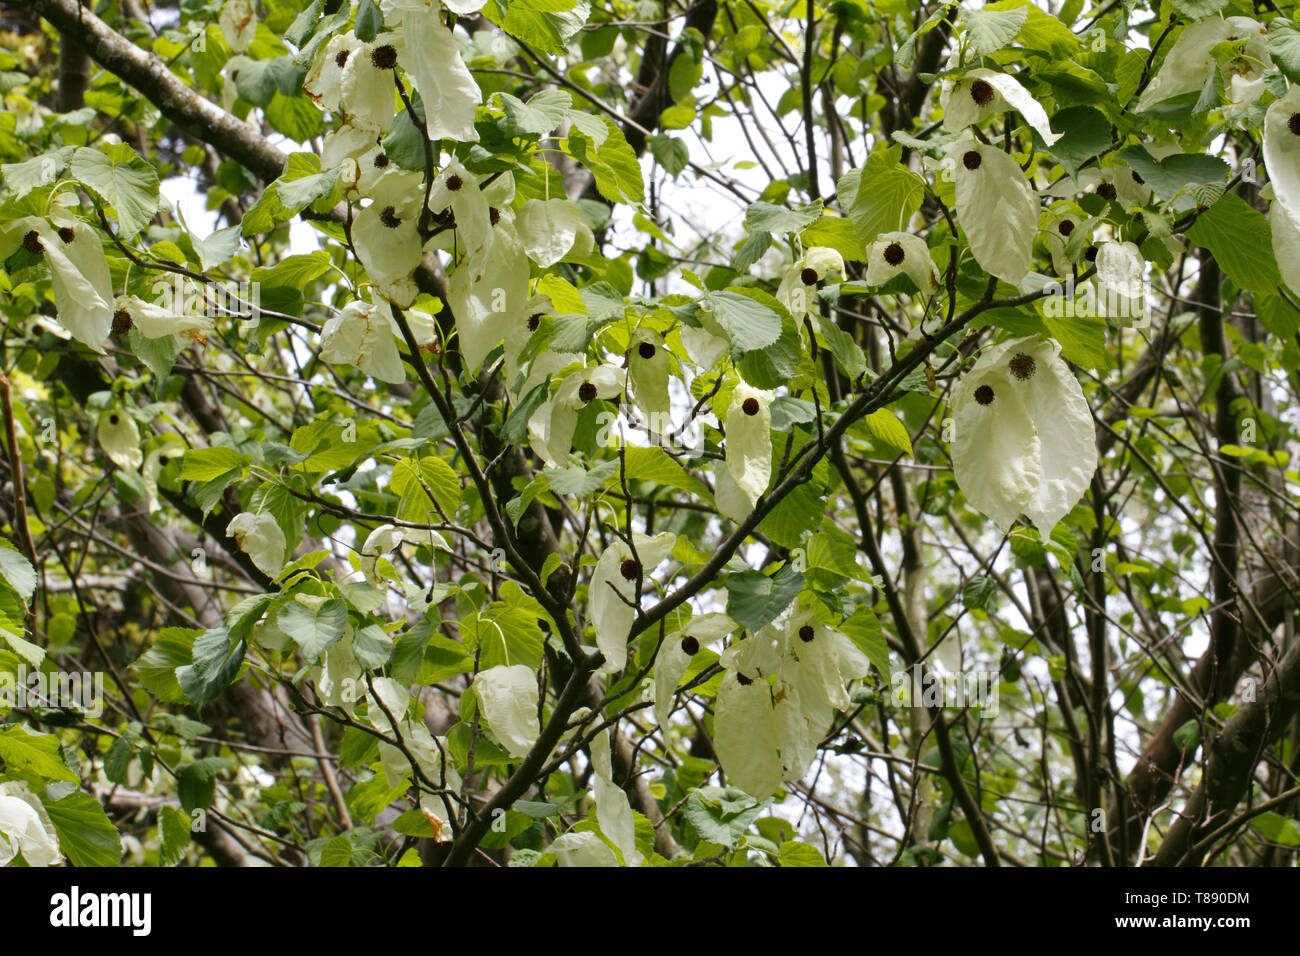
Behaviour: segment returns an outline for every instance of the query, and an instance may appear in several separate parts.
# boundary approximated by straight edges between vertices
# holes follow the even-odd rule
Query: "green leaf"
[[[772,297],[753,289],[730,288],[722,291],[705,293],[701,304],[711,312],[730,340],[734,349],[750,350],[768,347],[781,336],[783,324],[780,304]]]
[[[1210,251],[1228,276],[1240,288],[1257,293],[1273,293],[1282,280],[1272,249],[1270,228],[1264,216],[1236,195],[1228,194],[1198,218],[1186,234],[1191,243]]]
[[[1203,19],[1220,11],[1227,5],[1227,0],[1171,0],[1174,7],[1180,12],[1191,19],[1196,20]]]
[[[313,609],[296,600],[285,603],[277,617],[277,625],[298,645],[306,660],[315,661],[331,646],[343,636],[347,623],[347,607],[341,599],[331,597]]]
[[[914,455],[909,433],[906,428],[893,412],[883,408],[875,411],[863,419],[866,428],[875,438],[902,454]]]
[[[629,479],[654,482],[688,492],[706,500],[711,499],[707,486],[699,479],[691,475],[674,459],[661,448],[628,446],[625,450],[626,470]],[[617,479],[616,475],[611,477],[611,482]]]
[[[730,848],[734,847],[742,836],[751,826],[763,810],[763,806],[738,789],[732,788],[706,787],[691,793],[683,810],[684,817],[702,840]]]
[[[4,579],[25,602],[30,601],[35,591],[37,580],[34,568],[25,556],[6,542],[0,541],[0,574]]]
[[[357,9],[354,32],[357,38],[366,44],[374,40],[375,36],[384,29],[384,21],[382,12],[375,0],[360,0]]]
[[[209,481],[226,474],[234,469],[243,467],[248,461],[247,457],[228,447],[216,446],[216,447],[191,449],[185,452],[180,468],[179,477],[183,480]]]
[[[158,812],[158,826],[160,842],[160,862],[165,866],[173,865],[182,859],[191,839],[191,819],[183,812],[175,807],[164,805]]]
[[[266,119],[273,129],[297,143],[306,143],[320,135],[324,129],[323,113],[305,95],[287,95],[277,90],[265,108]],[[332,189],[336,179],[330,177],[328,185],[320,195],[327,195]],[[313,196],[308,202],[321,197]]]
[[[794,210],[762,202],[755,202],[746,210],[745,221],[746,228],[752,233],[757,232],[782,233],[799,232],[820,218],[822,213],[823,203],[819,200]]]
[[[840,188],[845,194],[840,203],[848,209],[859,239],[865,246],[882,233],[903,229],[913,213],[919,208],[924,194],[924,180],[900,162],[902,146],[896,145],[887,149],[877,149],[870,154],[864,167],[848,174],[840,180]]]
[[[742,378],[755,388],[774,389],[789,382],[797,373],[804,355],[801,337],[792,319],[787,317],[783,323],[782,331],[777,341],[762,348],[749,349],[741,353],[733,346],[733,361],[740,356],[737,366]]]
[[[690,156],[689,147],[683,140],[663,134],[657,134],[649,140],[649,146],[651,153],[657,162],[671,175],[675,178],[689,165]]]
[[[798,594],[803,584],[803,575],[794,569],[793,565],[786,565],[772,578],[758,571],[747,571],[729,575],[724,583],[728,592],[727,614],[752,633],[769,624],[785,610]]]
[[[157,171],[125,144],[105,144],[99,149],[84,147],[76,150],[71,159],[70,173],[114,208],[119,222],[119,236],[124,239],[134,236],[152,220],[159,207],[159,181]]]
[[[242,641],[233,646],[227,629],[223,627],[206,631],[193,642],[191,663],[177,668],[175,672],[177,683],[191,703],[200,708],[213,699],[236,678],[246,648]]]
[[[19,723],[0,731],[0,758],[9,774],[34,775],[53,781],[79,782],[78,776],[67,767],[61,755],[58,738],[50,734],[35,734]]]
[[[837,629],[852,641],[886,680],[891,676],[888,647],[882,628],[876,615],[870,608],[864,606],[856,609],[850,617],[842,622]]]
[[[234,766],[231,760],[218,757],[207,757],[195,761],[177,770],[177,794],[184,812],[188,815],[197,809],[206,810],[211,806],[215,793],[215,783],[218,773]]]
[[[986,575],[978,575],[970,578],[963,587],[962,596],[963,604],[969,609],[982,609],[986,608],[997,589],[997,583],[995,579]]]
[[[1300,26],[1282,17],[1277,17],[1268,24],[1268,51],[1279,70],[1293,83],[1300,83]]]
[[[1028,19],[1028,11],[1025,7],[998,11],[986,9],[979,11],[963,7],[960,16],[970,42],[975,52],[980,55],[989,55],[1009,45],[1016,37]]]
[[[506,93],[498,94],[505,113],[504,128],[508,135],[548,136],[563,122],[572,107],[572,95],[563,90],[544,90],[535,94],[526,102]]]
[[[569,132],[568,145],[571,155],[590,169],[600,194],[612,202],[627,201],[638,204],[645,200],[644,184],[639,160],[619,127],[606,118],[607,135],[605,141],[597,148],[594,140],[575,128]]]
[[[47,803],[45,809],[57,833],[61,851],[74,867],[116,867],[122,859],[122,848],[119,833],[107,816],[101,804],[88,793],[77,791],[57,801]]]
[[[153,644],[136,662],[134,666],[141,683],[147,690],[161,701],[168,703],[185,703],[187,699],[177,680],[177,669],[188,665],[192,662],[194,641],[204,632],[182,628],[167,628],[157,633]]]
[[[1259,833],[1270,842],[1287,846],[1300,846],[1300,828],[1295,820],[1289,819],[1277,813],[1265,812],[1257,816],[1251,820],[1251,827]]]
[[[1059,140],[1047,150],[1060,161],[1062,165],[1073,178],[1084,164],[1111,145],[1111,124],[1103,114],[1088,106],[1076,106],[1057,112],[1052,120],[1056,127],[1065,131]],[[1035,139],[1042,148],[1041,141],[1035,133]]]
[[[788,841],[780,845],[778,855],[778,862],[781,867],[829,867],[828,863],[818,850],[809,844],[797,841]]]
[[[999,0],[999,2],[986,4],[984,10],[994,12],[1024,10],[1027,16],[1023,25],[1020,29],[1017,38],[1026,49],[1044,52],[1056,61],[1065,61],[1079,52],[1081,43],[1066,24],[1073,19],[1065,13],[1059,18],[1033,4],[1028,0]]]
[[[1175,154],[1157,161],[1142,147],[1133,145],[1119,152],[1117,157],[1130,165],[1153,190],[1158,197],[1167,201],[1184,192],[1206,184],[1226,184],[1232,172],[1224,161],[1216,157],[1203,154]]]
[[[236,225],[218,230],[206,238],[196,243],[195,247],[202,269],[205,271],[228,262],[240,248],[240,227]]]

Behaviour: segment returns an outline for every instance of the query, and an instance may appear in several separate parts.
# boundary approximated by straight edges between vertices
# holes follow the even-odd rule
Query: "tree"
[[[1031,3],[591,3],[586,0],[197,0],[177,5],[39,0],[5,9],[0,88],[3,518],[11,538],[0,556],[0,861],[39,864],[406,865],[811,865],[1295,863],[1300,669],[1295,395],[1300,378],[1300,31],[1293,2]]]

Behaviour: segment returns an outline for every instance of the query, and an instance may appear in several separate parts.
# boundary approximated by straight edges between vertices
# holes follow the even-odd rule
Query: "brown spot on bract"
[[[1019,380],[1024,381],[1032,377],[1036,370],[1036,363],[1033,357],[1023,353],[1017,353],[1010,361],[1009,368],[1014,377]]]
[[[982,385],[975,390],[974,396],[976,401],[981,405],[986,406],[991,404],[995,397],[992,388],[988,385]]]

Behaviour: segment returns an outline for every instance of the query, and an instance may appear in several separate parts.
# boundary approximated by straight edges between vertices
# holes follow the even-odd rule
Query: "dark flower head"
[[[1098,251],[1096,246],[1090,246],[1085,252],[1085,259],[1089,262],[1095,262]]]
[[[463,180],[458,175],[454,175],[449,176],[446,182],[447,188],[452,191],[459,191],[463,185]]]
[[[814,628],[810,625],[803,625],[799,630],[798,635],[801,641],[805,643],[809,643],[813,641],[815,634]]]
[[[489,207],[489,217],[491,226],[496,226],[500,220],[501,214],[499,209],[495,207]]]
[[[982,155],[976,150],[969,150],[963,156],[963,164],[967,170],[976,170],[982,165]]]
[[[800,276],[802,282],[806,285],[815,285],[819,280],[816,270],[810,267],[806,267],[801,271]]]
[[[757,399],[753,397],[748,397],[742,404],[742,409],[745,414],[749,416],[754,416],[758,414],[760,410],[760,405]]]
[[[1022,381],[1026,380],[1033,376],[1036,370],[1036,363],[1033,357],[1023,353],[1018,353],[1011,360],[1009,364],[1009,368],[1014,377]]]
[[[128,311],[120,309],[113,314],[112,331],[113,334],[119,336],[125,335],[133,326],[133,321]]]
[[[1288,121],[1288,128],[1291,133],[1297,136],[1300,136],[1300,112],[1292,114]]]
[[[970,91],[972,98],[978,106],[983,107],[992,102],[995,94],[991,85],[985,81],[981,79],[972,84]]]
[[[381,169],[385,168],[391,163],[389,158],[385,153],[381,152],[374,157],[373,162],[374,167]]]
[[[71,227],[64,226],[59,229],[58,232],[59,237],[63,243],[68,244],[72,243],[77,235]]]
[[[885,260],[890,266],[897,267],[905,260],[905,251],[899,242],[892,242],[884,251],[883,255]]]
[[[637,578],[639,571],[639,566],[636,560],[628,558],[622,561],[619,568],[621,576],[625,579],[631,581]]]
[[[975,390],[974,396],[976,401],[980,404],[986,406],[991,404],[994,399],[994,393],[991,387],[987,384],[979,387]]]
[[[376,69],[385,70],[391,69],[397,64],[397,54],[395,49],[392,45],[384,44],[374,49],[371,54],[371,60]]]
[[[1072,221],[1067,219],[1062,221],[1058,226],[1058,230],[1061,235],[1068,237],[1073,232],[1075,225]]]
[[[394,229],[402,225],[402,221],[396,214],[395,207],[389,205],[380,213],[380,220],[384,226]]]
[[[681,642],[681,650],[689,656],[693,656],[699,651],[700,647],[698,639],[692,636],[684,636]]]
[[[344,68],[350,55],[350,50],[342,50],[336,54],[335,60],[336,66],[340,69]]]
[[[653,358],[656,353],[656,346],[650,342],[641,342],[638,348],[638,353],[641,358],[648,360]]]
[[[1117,196],[1117,190],[1113,183],[1106,182],[1099,185],[1097,189],[1097,194],[1108,200],[1115,200]]]
[[[579,398],[585,403],[588,403],[597,397],[597,387],[591,382],[584,382],[580,387],[578,393]]]
[[[22,244],[25,250],[35,255],[41,254],[44,249],[38,234],[34,229],[25,235]]]
[[[535,313],[529,317],[527,321],[527,326],[530,332],[536,332],[540,325],[541,313]]]

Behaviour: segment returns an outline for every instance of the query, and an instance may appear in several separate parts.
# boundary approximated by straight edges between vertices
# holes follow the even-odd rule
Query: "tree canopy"
[[[0,864],[310,866],[1294,865],[1299,844],[1300,476],[1300,21],[1293,0],[1001,0],[985,4],[907,0],[181,0],[35,0],[5,6],[0,29],[0,524]]]

